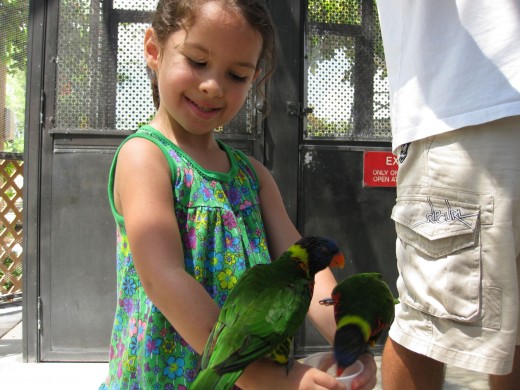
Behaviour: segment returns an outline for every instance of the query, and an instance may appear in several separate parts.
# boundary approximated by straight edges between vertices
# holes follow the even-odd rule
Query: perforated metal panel
[[[114,0],[113,5],[115,9],[129,10],[144,11],[154,11],[157,1],[151,0]]]
[[[308,6],[305,41],[306,89],[306,106],[310,112],[306,117],[304,132],[305,138],[327,138],[370,141],[386,141],[390,139],[389,100],[385,63],[376,9],[372,1],[352,0],[310,0]]]
[[[60,9],[58,33],[58,54],[56,60],[57,75],[56,96],[56,112],[53,124],[56,129],[93,130],[136,130],[138,126],[149,121],[155,112],[143,54],[144,33],[149,26],[157,1],[142,0],[60,0]],[[254,97],[251,93],[238,117],[218,131],[222,137],[228,135],[239,135],[250,140],[255,138],[256,114]]]

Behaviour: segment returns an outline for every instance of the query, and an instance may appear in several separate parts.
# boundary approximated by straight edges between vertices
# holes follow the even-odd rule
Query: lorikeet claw
[[[318,302],[322,305],[329,306],[334,304],[334,302],[332,298],[326,298],[321,300]]]

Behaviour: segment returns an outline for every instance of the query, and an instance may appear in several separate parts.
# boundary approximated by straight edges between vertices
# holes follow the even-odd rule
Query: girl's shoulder
[[[172,172],[176,171],[177,162],[175,156],[177,155],[173,144],[157,130],[148,125],[144,125],[124,140],[116,153],[116,159],[121,157],[119,155],[122,153],[133,155],[140,158],[145,164],[148,159],[152,161],[159,159],[162,161],[166,160]]]

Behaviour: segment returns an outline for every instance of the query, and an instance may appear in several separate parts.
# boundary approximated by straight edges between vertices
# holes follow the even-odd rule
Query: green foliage
[[[2,150],[9,152],[14,152],[19,153],[23,152],[23,135],[25,104],[25,82],[27,63],[28,14],[28,0],[0,0],[0,69],[2,80],[6,80],[6,85],[0,85],[0,97],[6,101],[0,102],[0,107],[7,107],[14,113],[16,125],[15,134],[15,140],[6,142]]]
[[[28,0],[0,0],[0,24],[1,28],[0,41],[0,61],[7,66],[7,71],[11,73],[17,70],[25,71],[27,64],[27,37],[28,27],[27,23],[28,19]]]
[[[360,11],[360,0],[308,0],[308,21],[316,23],[327,23],[350,24],[361,24]]]
[[[23,153],[24,149],[24,140],[23,133],[18,133],[15,138],[14,140],[4,142],[4,146],[3,150],[4,152],[15,153]]]
[[[7,76],[6,95],[6,107],[8,107],[14,112],[16,123],[15,140],[5,142],[4,145],[3,151],[14,153],[23,153],[24,149],[24,134],[25,112],[25,98],[26,76],[26,70],[15,69],[9,74]]]
[[[347,137],[352,136],[353,130],[353,124],[348,119],[344,120],[330,120],[319,118],[312,114],[307,115],[307,126],[306,130],[309,137]]]

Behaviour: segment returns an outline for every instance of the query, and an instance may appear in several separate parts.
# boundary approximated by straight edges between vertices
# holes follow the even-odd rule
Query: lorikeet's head
[[[357,360],[360,355],[366,351],[366,344],[365,335],[362,328],[353,323],[347,323],[345,324],[340,324],[337,328],[334,339],[333,348],[337,366],[337,370],[336,374],[338,377],[342,375],[343,370],[353,364]]]
[[[316,274],[327,267],[338,267],[343,268],[345,260],[336,243],[332,240],[327,238],[314,236],[309,236],[301,239],[289,248],[292,258],[300,262],[300,267],[306,272],[309,279],[313,279]]]

